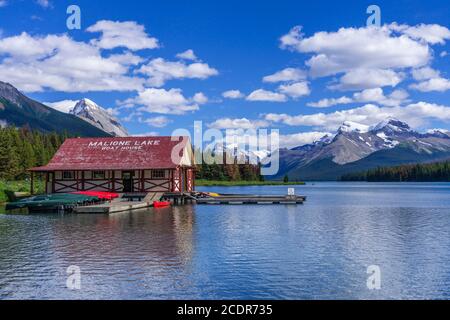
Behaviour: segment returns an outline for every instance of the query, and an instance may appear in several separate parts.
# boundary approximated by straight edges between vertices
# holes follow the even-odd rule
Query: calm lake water
[[[379,184],[357,183],[316,183],[296,187],[296,193],[308,195],[308,200],[304,205],[294,206],[194,206],[154,209],[110,215],[0,215],[0,299],[280,299],[383,299],[450,298],[450,184]],[[284,194],[288,191],[286,186],[203,188],[198,189],[232,193]],[[381,272],[381,290],[369,290],[366,286],[368,265],[379,265]],[[81,269],[81,289],[73,291],[66,288],[67,268],[73,264]]]

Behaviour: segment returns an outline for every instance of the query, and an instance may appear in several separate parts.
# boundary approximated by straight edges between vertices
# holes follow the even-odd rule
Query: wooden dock
[[[154,202],[162,199],[169,200],[174,205],[181,205],[189,203],[193,203],[201,205],[295,205],[302,204],[306,200],[306,196],[288,195],[251,195],[229,194],[223,194],[216,196],[211,196],[206,193],[196,192],[185,193],[177,192],[153,192],[146,195],[137,193],[136,198],[140,201],[131,201],[123,199],[134,199],[129,196],[117,199],[112,202],[94,205],[75,207],[73,210],[74,213],[85,214],[110,214],[114,213],[140,209],[151,207]]]
[[[114,213],[127,211],[147,208],[152,206],[154,201],[158,201],[164,194],[161,192],[157,192],[155,193],[148,193],[146,197],[141,201],[120,201],[123,199],[117,199],[111,202],[96,205],[84,206],[77,207],[73,209],[73,213],[84,214],[110,214]]]
[[[226,195],[224,196],[212,197],[200,198],[196,199],[196,204],[219,205],[236,205],[253,204],[262,205],[292,205],[303,204],[307,197],[301,196],[270,196],[248,195]]]

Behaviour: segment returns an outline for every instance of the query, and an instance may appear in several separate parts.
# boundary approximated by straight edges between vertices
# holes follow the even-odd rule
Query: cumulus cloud
[[[422,24],[414,26],[404,25],[405,24],[399,25],[397,23],[393,23],[388,27],[391,29],[409,36],[413,39],[420,40],[432,44],[444,44],[446,40],[450,40],[450,31],[448,28],[435,24]]]
[[[386,96],[385,95],[382,88],[375,88],[373,89],[367,89],[360,92],[354,93],[352,97],[343,96],[339,98],[326,98],[321,100],[317,102],[312,102],[307,104],[308,106],[318,108],[325,108],[337,105],[347,104],[361,102],[359,103],[375,102],[381,105],[388,106],[396,106],[400,105],[405,102],[409,95],[406,91],[401,89],[392,91],[390,95]]]
[[[156,117],[148,118],[142,121],[153,127],[160,128],[167,126],[171,121],[171,120],[164,116],[158,116]]]
[[[266,76],[263,78],[263,82],[267,82],[272,83],[280,82],[297,81],[306,79],[306,72],[303,70],[295,68],[287,68],[270,75]]]
[[[428,45],[404,35],[396,35],[388,25],[383,27],[341,28],[335,32],[318,32],[310,37],[305,37],[301,32],[301,27],[295,27],[286,35],[281,38],[281,47],[304,53],[310,53],[314,55],[305,63],[310,69],[310,74],[314,77],[328,76],[356,69],[392,69],[425,66],[431,58],[431,51]]]
[[[101,35],[100,39],[96,39],[92,40],[92,44],[103,49],[111,49],[119,47],[124,47],[134,51],[145,49],[154,49],[160,47],[157,39],[148,35],[145,30],[144,26],[140,25],[133,21],[127,21],[123,22],[115,21],[101,20],[86,29],[89,32],[96,33],[100,31]]]
[[[356,69],[349,71],[343,76],[339,79],[339,83],[334,85],[329,86],[330,89],[347,91],[350,90],[358,90],[375,88],[387,86],[395,87],[403,80],[404,76],[402,73],[398,73],[392,70],[374,69]]]
[[[196,61],[198,59],[195,54],[193,50],[191,49],[189,49],[185,51],[177,54],[176,57],[180,59]]]
[[[199,104],[187,98],[182,94],[182,90],[173,88],[169,90],[154,88],[147,88],[139,92],[137,96],[121,102],[129,107],[133,106],[137,106],[139,111],[151,113],[170,114],[174,114],[179,115],[198,110],[199,108]]]
[[[244,94],[238,90],[229,90],[224,92],[223,91],[222,95],[224,98],[233,99],[239,99],[244,97]]]
[[[142,66],[137,72],[144,74],[149,77],[147,83],[152,86],[160,86],[164,85],[166,81],[173,79],[205,79],[218,74],[217,70],[204,63],[197,62],[189,64],[182,61],[167,61],[162,58],[157,58],[152,60],[147,64]]]
[[[436,91],[443,92],[449,90],[450,90],[450,80],[443,78],[434,78],[419,83],[410,85],[410,88],[413,89],[423,92],[427,92]]]
[[[78,101],[74,100],[61,100],[63,101],[49,102],[43,102],[43,104],[61,112],[68,113],[72,110]]]
[[[221,118],[219,119],[218,119],[212,123],[208,124],[209,129],[210,128],[221,129],[255,129],[268,126],[268,122],[263,120],[250,120],[246,118],[238,118],[234,119],[230,118]]]
[[[416,80],[427,80],[433,78],[437,78],[440,76],[440,72],[429,67],[422,67],[424,68],[414,69],[412,72],[413,78]]]
[[[307,103],[307,107],[308,106],[316,108],[325,108],[337,105],[353,103],[353,99],[343,96],[341,97],[337,98],[326,98],[322,99],[317,102],[313,102]]]
[[[388,107],[382,107],[372,104],[368,104],[357,108],[337,111],[329,113],[318,113],[306,115],[302,114],[294,116],[283,114],[277,114],[273,113],[265,115],[265,121],[279,122],[292,126],[309,126],[322,129],[334,131],[345,121],[352,121],[368,125],[372,125],[389,117],[394,117],[407,122],[414,127],[419,127],[424,125],[431,120],[450,121],[450,107],[442,105],[434,104],[423,102],[420,102],[404,106]]]
[[[203,93],[202,92],[198,92],[193,96],[192,101],[193,101],[198,104],[204,104],[208,102],[208,97]]]
[[[47,88],[58,91],[71,92],[104,91],[129,91],[141,89],[145,80],[128,75],[129,67],[139,61],[137,57],[129,53],[112,55],[111,57],[104,57],[98,48],[87,43],[75,41],[66,35],[32,36],[24,32],[19,35],[0,39],[0,56],[4,57],[0,64],[0,75],[25,92],[35,92],[42,91]]]
[[[286,95],[275,92],[269,91],[263,89],[259,89],[254,91],[247,96],[246,100],[251,101],[258,101],[277,102],[285,102],[287,99]]]
[[[291,84],[284,85],[280,85],[278,89],[280,92],[286,95],[295,99],[300,97],[309,95],[311,91],[308,85],[308,82],[304,81],[305,82],[299,82]]]
[[[412,71],[413,77],[416,80],[420,82],[413,84],[412,83],[409,87],[416,90],[423,92],[428,92],[435,91],[442,92],[450,90],[450,80],[441,77],[440,72],[429,67],[423,67],[425,68],[417,69]]]

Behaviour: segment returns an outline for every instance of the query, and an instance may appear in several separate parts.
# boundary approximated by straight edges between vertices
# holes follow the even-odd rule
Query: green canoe
[[[61,193],[59,194],[55,194],[39,195],[23,199],[15,202],[9,203],[6,206],[6,210],[10,210],[21,209],[27,208],[30,212],[51,212],[57,210],[66,210],[81,205],[98,202],[99,198],[94,196],[90,196],[74,194]]]

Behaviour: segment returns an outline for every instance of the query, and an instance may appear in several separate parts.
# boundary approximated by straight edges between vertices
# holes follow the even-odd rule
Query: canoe
[[[157,208],[165,207],[170,206],[170,201],[154,201],[153,204],[154,207]]]
[[[119,197],[119,194],[117,193],[108,192],[94,191],[80,191],[78,192],[73,192],[70,194],[76,194],[81,195],[92,196],[97,197],[102,200],[111,200],[115,199]]]
[[[97,197],[85,195],[79,195],[60,193],[62,194],[54,194],[40,195],[27,198],[14,202],[6,204],[6,210],[11,210],[27,208],[31,212],[36,212],[53,211],[63,209],[69,209],[74,207],[80,205],[99,202],[101,200]]]

